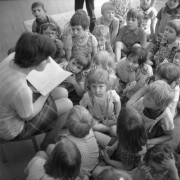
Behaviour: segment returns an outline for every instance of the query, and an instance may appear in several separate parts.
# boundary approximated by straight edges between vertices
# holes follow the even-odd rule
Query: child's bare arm
[[[72,53],[72,50],[70,49],[65,49],[65,52],[67,61],[69,61]]]
[[[111,36],[111,45],[113,46],[115,42],[116,37],[118,33],[119,27],[119,19],[115,17],[113,21],[113,30]]]
[[[121,108],[121,103],[119,98],[119,101],[115,102],[114,101],[115,114],[116,118],[118,118]]]

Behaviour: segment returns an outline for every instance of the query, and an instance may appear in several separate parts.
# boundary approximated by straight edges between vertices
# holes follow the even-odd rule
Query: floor
[[[34,0],[0,0],[0,58],[1,61],[6,55],[8,49],[14,45],[18,38],[21,33],[25,30],[23,25],[23,21],[28,20],[33,18],[32,13],[31,15],[30,7]],[[7,156],[8,162],[4,163],[0,162],[0,180],[21,180],[25,178],[24,172],[23,171],[29,161],[34,155],[34,151],[31,140],[26,141],[13,143],[5,145],[5,151]],[[45,4],[48,14],[56,14],[69,11],[73,11],[74,5],[74,0],[41,0]],[[180,124],[180,115],[175,118],[175,135],[173,140],[171,144],[174,146],[180,141],[180,130],[179,132]],[[158,11],[160,8],[164,4],[164,0],[158,0],[155,7]],[[108,0],[95,0],[95,7],[99,7],[102,3]],[[39,144],[44,136],[44,135],[41,135],[36,137]],[[136,0],[132,0],[133,4],[137,4]]]

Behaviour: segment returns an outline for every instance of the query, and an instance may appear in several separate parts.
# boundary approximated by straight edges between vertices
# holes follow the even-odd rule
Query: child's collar
[[[140,28],[138,26],[136,29],[132,30],[128,28],[128,25],[127,28],[127,32],[132,32],[136,35],[138,35]]]
[[[143,12],[143,13],[147,15],[148,14],[152,11],[153,7],[150,6],[149,8],[145,10],[141,7],[140,8]]]

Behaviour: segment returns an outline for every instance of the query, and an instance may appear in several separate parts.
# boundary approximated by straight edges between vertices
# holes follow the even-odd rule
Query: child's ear
[[[83,30],[88,31],[89,31],[89,26],[88,26]]]
[[[170,86],[173,90],[174,89],[176,85],[176,83],[177,82],[173,81]]]

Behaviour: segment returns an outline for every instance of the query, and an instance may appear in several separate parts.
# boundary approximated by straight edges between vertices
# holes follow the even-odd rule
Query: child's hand
[[[170,172],[173,172],[176,168],[174,156],[172,153],[172,158],[169,158],[165,160],[161,163],[161,167],[162,167]]]
[[[74,75],[71,76],[66,79],[66,83],[67,82],[73,85],[76,83],[76,80]]]
[[[106,150],[102,150],[104,151],[101,151],[103,157],[106,163],[108,163],[110,160],[108,153],[107,154]]]
[[[109,157],[111,157],[114,151],[114,148],[111,146],[107,146],[105,149],[107,154],[108,154]]]

